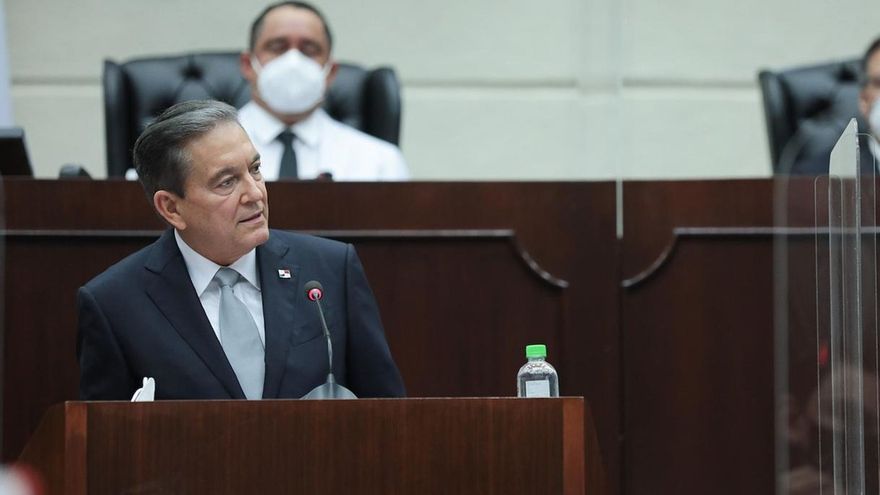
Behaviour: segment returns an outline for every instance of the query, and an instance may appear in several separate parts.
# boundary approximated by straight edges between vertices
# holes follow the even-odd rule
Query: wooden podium
[[[434,494],[585,494],[583,398],[540,399],[480,398],[474,399],[370,399],[350,401],[164,401],[148,403],[104,402],[68,402],[51,407],[19,459],[44,475],[50,494],[187,493]]]

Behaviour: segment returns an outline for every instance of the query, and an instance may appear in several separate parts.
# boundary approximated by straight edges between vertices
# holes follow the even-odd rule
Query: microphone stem
[[[319,310],[319,316],[321,320],[322,325],[322,329],[325,335],[328,344],[327,346],[328,352],[329,372],[332,376],[333,366],[333,351],[331,338],[324,316],[323,310],[319,299],[316,299],[315,302]]]

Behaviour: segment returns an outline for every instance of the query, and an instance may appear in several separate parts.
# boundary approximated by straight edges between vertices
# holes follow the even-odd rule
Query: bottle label
[[[525,397],[531,398],[550,397],[550,381],[545,379],[546,380],[533,380],[525,382]]]

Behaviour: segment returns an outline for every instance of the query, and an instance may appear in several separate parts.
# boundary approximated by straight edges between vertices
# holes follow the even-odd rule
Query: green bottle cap
[[[534,358],[538,357],[542,358],[546,357],[546,346],[543,344],[534,344],[526,346],[526,358]]]

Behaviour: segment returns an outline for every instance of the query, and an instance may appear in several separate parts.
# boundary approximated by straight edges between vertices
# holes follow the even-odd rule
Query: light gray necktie
[[[256,324],[244,303],[234,295],[233,287],[241,275],[233,269],[221,267],[215,276],[221,289],[219,320],[219,332],[222,346],[247,399],[262,399],[265,369],[264,347],[260,338]]]

